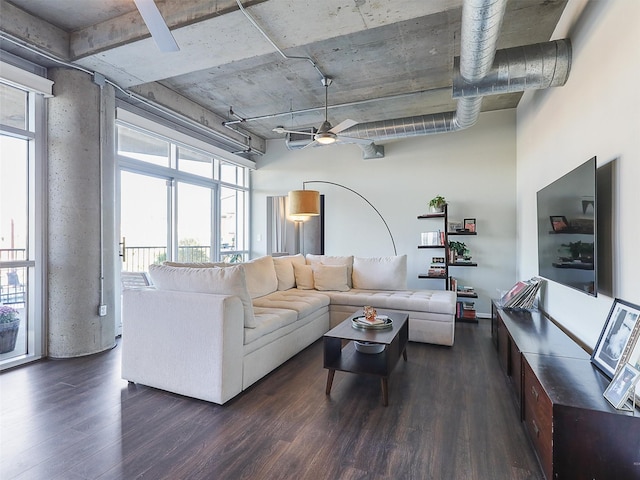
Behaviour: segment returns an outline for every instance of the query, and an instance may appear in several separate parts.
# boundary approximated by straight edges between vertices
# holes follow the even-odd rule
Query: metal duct
[[[460,69],[462,78],[470,83],[480,80],[489,72],[493,63],[499,33],[506,6],[506,0],[464,0],[462,14]],[[470,127],[477,121],[481,109],[482,97],[460,98],[455,112],[448,112],[383,121],[362,123],[341,132],[346,136],[371,139],[377,141],[455,131]]]
[[[454,68],[455,74],[453,85],[453,98],[476,97],[497,94],[520,92],[532,89],[542,89],[564,85],[568,79],[571,61],[571,42],[567,39],[552,41],[500,50],[496,52],[494,63],[491,69],[484,77],[473,82],[465,81],[459,73],[457,68]],[[454,60],[454,66],[458,65],[459,60],[456,56]]]

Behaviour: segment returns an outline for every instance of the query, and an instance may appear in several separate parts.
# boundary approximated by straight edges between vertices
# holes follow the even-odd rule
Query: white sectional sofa
[[[184,264],[168,263],[151,266],[149,273],[154,285],[148,288],[124,290],[123,297],[122,377],[129,381],[216,403],[223,404],[318,339],[331,328],[365,305],[409,313],[409,340],[452,346],[454,339],[455,292],[406,289],[406,256],[372,258],[302,255],[283,257],[266,256],[241,264]]]

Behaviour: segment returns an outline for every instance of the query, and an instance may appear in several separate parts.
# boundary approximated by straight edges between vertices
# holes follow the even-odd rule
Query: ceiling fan
[[[284,133],[304,135],[308,135],[313,137],[313,141],[303,147],[304,148],[317,145],[327,145],[335,143],[347,143],[370,144],[374,142],[372,140],[353,137],[348,137],[339,135],[340,132],[349,128],[359,123],[350,119],[345,120],[333,127],[328,120],[328,88],[332,81],[331,77],[322,77],[322,83],[325,88],[325,120],[317,131],[306,131],[288,130],[282,126],[278,126],[272,130],[276,133]]]
[[[159,49],[163,52],[175,52],[180,50],[172,34],[162,16],[154,0],[134,0],[135,4],[141,15],[151,35]]]

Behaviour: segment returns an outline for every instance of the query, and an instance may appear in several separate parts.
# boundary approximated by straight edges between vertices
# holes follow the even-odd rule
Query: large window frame
[[[211,204],[214,208],[210,211],[212,227],[210,261],[240,261],[249,259],[250,249],[250,225],[249,216],[250,194],[250,169],[255,168],[255,164],[250,161],[174,129],[129,111],[119,106],[116,111],[116,132],[121,127],[130,129],[143,135],[169,143],[167,166],[121,155],[116,144],[116,152],[119,171],[123,171],[166,179],[168,187],[168,205],[170,222],[167,257],[168,260],[180,260],[178,238],[177,202],[181,183],[185,184],[209,188],[213,195]],[[236,217],[242,217],[242,226],[236,225],[236,231],[242,235],[241,239],[235,238],[235,248],[223,248],[223,238],[221,234],[222,213],[220,208],[222,204],[221,193],[234,191],[244,200]],[[212,159],[212,171],[208,177],[191,172],[189,168],[181,169],[179,160],[184,150],[193,156],[205,156]],[[235,181],[230,181],[223,171],[229,172],[234,167],[236,172]],[[117,194],[120,202],[120,184],[118,179]]]
[[[0,361],[0,371],[43,358],[47,353],[45,340],[47,335],[46,300],[46,209],[47,175],[46,162],[47,158],[46,139],[46,103],[45,96],[51,96],[51,82],[44,78],[14,66],[3,63],[3,74],[7,72],[7,77],[0,78],[0,83],[10,88],[14,88],[26,92],[25,117],[24,128],[0,123],[0,135],[26,141],[27,170],[26,185],[27,222],[26,245],[23,259],[0,258],[0,271],[15,269],[25,272],[23,276],[24,286],[24,313],[20,327],[26,330],[26,347],[24,352]]]

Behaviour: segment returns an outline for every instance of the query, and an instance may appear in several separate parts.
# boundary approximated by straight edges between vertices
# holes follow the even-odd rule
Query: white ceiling
[[[282,137],[271,130],[278,125],[297,128],[319,125],[323,119],[324,91],[320,74],[308,60],[284,59],[239,9],[236,0],[168,0],[156,2],[180,47],[180,52],[163,53],[155,45],[132,0],[0,0],[2,11],[1,30],[55,56],[101,73],[121,86],[145,95],[159,84],[226,119],[238,119],[229,113],[231,106],[237,115],[248,120],[240,126],[245,130],[264,139]],[[329,118],[334,125],[347,118],[365,122],[455,110],[455,103],[451,96],[454,57],[460,49],[461,0],[242,0],[242,4],[275,44],[289,56],[310,57],[323,74],[334,78],[329,90],[329,104],[342,106],[329,109]],[[509,0],[497,48],[530,44],[549,40],[567,0]],[[515,108],[522,94],[508,94],[484,98],[483,110]],[[272,118],[252,119],[282,113]],[[294,113],[314,108],[311,112]],[[9,49],[5,41],[0,46]]]

